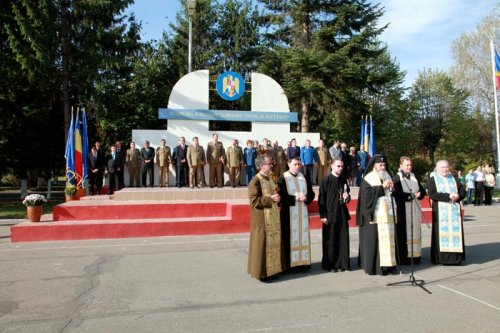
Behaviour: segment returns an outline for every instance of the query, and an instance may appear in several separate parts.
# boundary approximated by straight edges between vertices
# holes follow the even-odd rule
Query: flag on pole
[[[364,144],[365,150],[367,150],[369,146],[369,140],[368,123],[368,117],[366,117],[364,125]]]
[[[369,145],[369,149],[368,151],[370,156],[374,156],[376,153],[374,137],[373,123],[372,116],[370,116],[370,130]]]
[[[82,108],[82,133],[81,131],[82,139],[82,152],[83,164],[82,181],[86,181],[85,180],[88,176],[88,161],[87,157],[89,152],[88,149],[88,137],[87,128],[86,115],[85,108]]]
[[[495,69],[496,85],[496,89],[499,90],[500,90],[500,57],[495,48]]]
[[[70,125],[68,131],[66,147],[65,151],[66,165],[66,173],[67,183],[76,185],[75,174],[74,169],[75,171],[74,154],[74,130],[73,111],[72,107],[71,114],[71,120]]]
[[[360,142],[360,146],[363,145],[364,145],[364,133],[365,121],[363,116],[362,115],[361,125],[361,129]]]
[[[82,139],[80,125],[80,110],[79,107],[76,113],[76,118],[74,132],[74,170],[76,178],[76,183],[77,187],[81,187],[82,182],[83,168],[83,158]]]

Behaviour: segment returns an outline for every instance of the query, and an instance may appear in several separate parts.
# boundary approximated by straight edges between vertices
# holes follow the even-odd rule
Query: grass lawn
[[[16,219],[27,218],[26,207],[19,201],[6,201],[4,202],[0,202],[0,219]],[[64,200],[51,200],[43,205],[43,214],[52,213],[52,207],[53,207],[64,202]]]

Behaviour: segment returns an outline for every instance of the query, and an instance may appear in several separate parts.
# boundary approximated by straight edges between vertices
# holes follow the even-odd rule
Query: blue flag
[[[68,131],[66,147],[65,151],[66,165],[66,173],[67,183],[71,184],[76,185],[75,173],[74,152],[74,131],[73,110],[71,113],[71,120],[70,125]]]
[[[369,154],[370,156],[374,156],[376,153],[374,137],[374,133],[372,116],[370,116],[370,129],[369,148]]]
[[[361,128],[360,144],[361,145],[359,146],[364,145],[364,139],[365,133],[364,135],[365,125],[365,121],[362,115]]]

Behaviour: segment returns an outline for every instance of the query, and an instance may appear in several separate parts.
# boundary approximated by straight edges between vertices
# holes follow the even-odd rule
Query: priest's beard
[[[386,170],[382,170],[377,172],[379,176],[382,181],[386,180],[390,180],[391,178],[389,174]]]

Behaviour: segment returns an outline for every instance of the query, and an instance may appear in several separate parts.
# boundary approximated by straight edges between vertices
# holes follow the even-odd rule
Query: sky
[[[384,33],[380,36],[380,40],[386,43],[392,56],[399,64],[401,69],[407,72],[404,86],[411,86],[420,71],[426,69],[441,70],[446,71],[453,63],[451,48],[452,42],[464,33],[474,31],[483,18],[493,11],[494,7],[500,3],[498,0],[380,0],[373,3],[380,3],[385,9],[385,13],[380,20],[380,25],[390,24]],[[143,41],[154,39],[160,40],[163,32],[167,30],[170,22],[175,22],[175,15],[181,8],[179,0],[136,0],[127,13],[133,12],[137,20],[143,23],[141,37]]]

